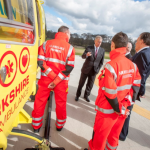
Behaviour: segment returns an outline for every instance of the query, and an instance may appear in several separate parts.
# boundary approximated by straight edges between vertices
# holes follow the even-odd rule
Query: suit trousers
[[[91,70],[89,74],[85,74],[81,72],[81,74],[78,87],[76,94],[77,97],[80,97],[82,89],[82,88],[84,85],[87,78],[88,78],[88,80],[86,85],[85,94],[84,92],[84,97],[88,97],[90,94],[92,88],[95,80],[96,74],[92,68],[92,72]]]
[[[129,106],[126,108],[130,110],[130,113],[126,119],[122,128],[122,130],[119,137],[119,140],[124,141],[125,141],[126,138],[128,134],[129,123],[130,119],[131,112],[133,108],[133,105]]]

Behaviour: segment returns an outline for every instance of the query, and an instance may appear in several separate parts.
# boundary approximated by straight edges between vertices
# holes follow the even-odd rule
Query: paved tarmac
[[[67,104],[67,121],[62,131],[60,132],[56,131],[55,122],[56,117],[55,112],[55,103],[53,98],[51,121],[51,126],[50,135],[51,135],[50,139],[52,146],[59,146],[63,147],[67,150],[82,150],[88,146],[88,141],[91,139],[92,135],[93,128],[95,116],[95,107],[94,103],[98,92],[98,88],[95,83],[92,90],[90,97],[91,101],[90,103],[86,102],[83,98],[85,86],[83,87],[82,94],[78,102],[74,100],[80,76],[81,70],[82,65],[84,61],[80,56],[76,56],[75,67],[71,74],[69,85],[69,90]],[[125,142],[119,141],[119,146],[117,150],[150,150],[150,93],[150,77],[146,84],[146,98],[141,100],[143,102],[137,102],[132,112],[130,123],[129,134]],[[36,143],[35,141],[23,137],[13,136],[8,136],[8,146],[7,150],[23,150],[28,147],[33,147]],[[32,111],[33,107],[33,102],[27,102],[24,108],[30,115]],[[18,128],[29,131],[33,131],[30,123],[26,125],[24,124],[22,125],[18,125]],[[44,133],[44,127],[45,121],[39,134],[43,137]],[[105,60],[105,64],[108,60]]]

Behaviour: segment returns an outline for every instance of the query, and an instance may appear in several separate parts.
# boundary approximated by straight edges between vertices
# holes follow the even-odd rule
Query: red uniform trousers
[[[66,114],[66,106],[67,98],[68,90],[67,92],[68,86],[68,81],[63,80],[63,81],[58,84],[53,90],[54,90],[54,94],[56,106],[55,112],[56,110],[56,127],[58,128],[62,128],[64,125],[65,124],[67,115]],[[34,110],[32,112],[32,125],[34,129],[39,129],[42,125],[43,118],[45,107],[47,103],[48,98],[50,94],[51,89],[50,89],[47,87],[39,85],[39,87],[36,96],[35,95]]]
[[[126,119],[125,116],[121,115],[119,117],[119,115],[115,113],[109,114],[105,114],[99,111],[98,110],[96,116],[95,120],[94,129],[94,133],[93,140],[92,138],[89,142],[89,150],[116,150],[118,145],[119,136],[123,126],[125,119]]]

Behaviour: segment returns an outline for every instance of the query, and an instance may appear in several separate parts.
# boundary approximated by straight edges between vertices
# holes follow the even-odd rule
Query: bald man
[[[132,45],[129,41],[128,43],[125,56],[129,59],[133,58],[132,57],[131,53],[130,53],[132,49]]]

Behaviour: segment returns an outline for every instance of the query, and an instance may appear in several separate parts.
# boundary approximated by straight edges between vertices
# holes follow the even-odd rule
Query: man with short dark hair
[[[56,109],[56,127],[57,131],[61,131],[63,127],[65,124],[67,116],[66,110],[66,106],[68,90],[68,83],[70,74],[74,67],[75,55],[75,51],[73,47],[68,43],[70,38],[70,33],[69,28],[65,26],[61,26],[58,30],[58,31],[55,35],[55,39],[49,40],[45,42],[39,47],[38,52],[38,65],[40,66],[41,70],[41,77],[39,81],[38,82],[38,90],[35,99],[34,105],[34,109],[32,112],[32,125],[34,129],[34,132],[39,132],[40,129],[42,125],[45,106],[51,90],[53,90],[55,94]]]
[[[123,124],[125,120],[126,116],[128,116],[129,112],[127,108],[130,105],[134,102],[138,92],[140,85],[139,83],[141,78],[137,68],[135,64],[125,57],[127,42],[128,44],[128,38],[126,34],[122,32],[118,32],[113,38],[111,44],[110,61],[106,64],[104,69],[99,77],[99,89],[97,98],[95,103],[97,112],[96,114],[94,128],[93,136],[91,140],[89,142],[89,150],[105,150],[103,149],[112,150],[116,150],[118,145],[119,134],[120,134]]]
[[[141,84],[137,99],[140,100],[140,96],[142,98],[146,97],[144,96],[145,92],[145,87],[146,81],[148,77],[150,74],[150,46],[149,48],[150,44],[150,33],[148,32],[144,32],[142,33],[141,33],[137,40],[135,47],[136,54],[133,56],[131,60],[136,64],[139,70],[141,77]],[[119,139],[122,141],[126,141],[125,140],[128,134],[128,130],[129,126],[130,114],[127,119],[126,117],[126,120],[121,132]],[[133,107],[133,105],[132,105],[127,109],[129,109],[131,113],[131,111]]]

